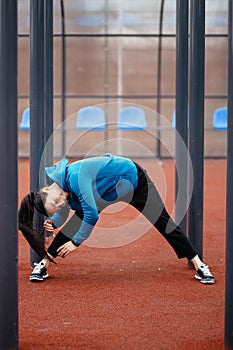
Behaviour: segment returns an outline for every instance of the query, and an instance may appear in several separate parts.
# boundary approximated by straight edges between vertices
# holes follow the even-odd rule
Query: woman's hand
[[[52,220],[46,220],[44,223],[44,232],[45,244],[45,248],[47,249],[51,243],[51,242],[55,236],[54,231],[53,225],[52,224]]]
[[[59,256],[64,258],[66,257],[77,248],[77,247],[70,241],[66,243],[57,249],[57,251]]]
[[[53,233],[54,229],[52,224],[52,220],[46,220],[44,223],[44,230],[46,230],[48,232]]]

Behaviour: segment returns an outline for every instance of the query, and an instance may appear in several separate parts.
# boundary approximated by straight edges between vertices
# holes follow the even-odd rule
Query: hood
[[[65,158],[58,162],[54,165],[50,167],[46,167],[45,169],[45,173],[49,178],[49,179],[58,184],[61,188],[65,189],[65,179],[66,171],[68,164],[68,159]]]

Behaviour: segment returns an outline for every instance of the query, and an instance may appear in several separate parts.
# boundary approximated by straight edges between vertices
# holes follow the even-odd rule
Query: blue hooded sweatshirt
[[[99,210],[113,203],[122,199],[122,197],[134,191],[137,186],[138,180],[137,170],[134,162],[129,159],[108,154],[105,154],[98,157],[83,159],[70,164],[67,159],[63,159],[51,167],[45,168],[45,173],[52,181],[56,183],[65,191],[69,193],[68,202],[70,208],[76,211],[83,211],[84,215],[81,226],[78,231],[74,234],[73,239],[74,243],[78,245],[88,238],[96,223],[99,217]],[[55,213],[52,217],[55,226],[60,226],[67,219],[68,213],[64,217],[64,209],[59,212]]]

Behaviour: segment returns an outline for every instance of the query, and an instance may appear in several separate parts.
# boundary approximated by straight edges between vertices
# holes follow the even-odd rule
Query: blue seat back
[[[22,117],[20,124],[20,130],[29,130],[30,128],[30,110],[28,106],[23,112]]]
[[[172,127],[175,128],[176,128],[176,111],[174,110],[172,114]]]
[[[227,129],[228,115],[227,107],[220,107],[215,110],[213,116],[213,128],[217,130],[225,130]]]
[[[129,106],[121,109],[118,116],[118,128],[121,129],[135,130],[140,129],[146,129],[147,125],[145,114],[144,110],[142,108],[138,107],[133,107]]]
[[[103,110],[101,108],[93,106],[87,106],[89,107],[84,107],[80,109],[78,113],[76,125],[76,129],[81,130],[88,130],[92,129],[97,130],[101,130],[105,129],[106,125],[105,115]]]

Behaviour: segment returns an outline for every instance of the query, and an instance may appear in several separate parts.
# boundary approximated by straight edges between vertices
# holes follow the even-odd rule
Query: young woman
[[[77,249],[90,235],[99,217],[99,213],[108,206],[118,201],[126,202],[133,206],[147,218],[169,243],[175,252],[178,258],[187,258],[194,266],[196,270],[195,278],[204,284],[213,284],[215,280],[208,267],[200,259],[188,238],[170,217],[154,185],[143,168],[129,159],[108,154],[97,157],[89,158],[69,164],[67,159],[62,160],[53,166],[45,169],[45,174],[51,180],[52,184],[28,195],[22,200],[19,212],[19,228],[22,232],[32,247],[43,260],[36,265],[30,276],[30,281],[42,281],[48,277],[47,268],[50,261],[55,259],[58,255],[65,258],[69,254]],[[46,252],[33,227],[34,209],[50,219],[45,222],[45,229],[52,232],[54,228],[65,224],[55,237]],[[75,211],[72,217],[67,221],[70,209]]]

